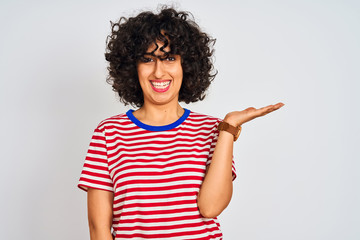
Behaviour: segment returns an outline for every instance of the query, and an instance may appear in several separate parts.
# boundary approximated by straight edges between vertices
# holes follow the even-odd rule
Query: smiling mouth
[[[164,92],[168,90],[169,89],[171,80],[161,81],[151,81],[150,79],[150,82],[152,86],[153,89],[157,92]]]

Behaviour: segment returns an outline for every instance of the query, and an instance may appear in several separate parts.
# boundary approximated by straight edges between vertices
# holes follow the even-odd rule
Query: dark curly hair
[[[111,34],[107,38],[107,50],[105,54],[105,59],[109,62],[107,82],[112,85],[114,91],[118,93],[121,102],[126,105],[130,104],[134,106],[141,107],[144,102],[143,93],[138,79],[137,68],[137,63],[144,55],[152,43],[156,43],[157,48],[156,39],[164,43],[163,49],[169,44],[170,52],[165,52],[165,54],[173,54],[180,55],[182,60],[183,78],[178,100],[187,103],[203,100],[205,96],[205,92],[217,74],[217,71],[213,72],[212,56],[214,51],[212,48],[216,40],[211,38],[205,33],[201,31],[199,27],[194,21],[191,13],[182,11],[178,12],[172,8],[166,6],[161,9],[160,14],[155,14],[149,11],[142,12],[135,17],[126,18],[122,16],[119,21],[115,23],[111,22],[112,30]],[[188,19],[191,14],[192,19]]]

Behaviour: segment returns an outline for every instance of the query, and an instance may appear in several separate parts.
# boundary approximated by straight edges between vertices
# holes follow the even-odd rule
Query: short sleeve
[[[88,150],[86,156],[85,161],[78,184],[79,188],[86,191],[90,188],[105,190],[113,192],[113,183],[109,171],[107,153],[106,140],[104,132],[97,127],[94,131]]]
[[[219,132],[217,128],[219,123],[222,120],[220,119],[216,124],[213,131],[213,135],[211,144],[210,149],[209,155],[207,160],[206,165],[209,165],[211,162],[212,158],[215,148],[219,134]],[[234,181],[236,177],[236,172],[234,159],[232,159],[232,180]]]

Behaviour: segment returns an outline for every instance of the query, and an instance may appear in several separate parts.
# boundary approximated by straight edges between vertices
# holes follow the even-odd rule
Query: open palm
[[[264,116],[284,106],[284,104],[280,102],[274,105],[268,105],[268,106],[257,109],[253,107],[250,107],[244,110],[240,111],[234,111],[227,114],[224,120],[230,124],[234,126],[239,126],[258,117]]]

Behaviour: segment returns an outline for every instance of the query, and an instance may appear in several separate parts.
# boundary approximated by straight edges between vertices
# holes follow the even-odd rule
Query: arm
[[[90,240],[114,240],[111,234],[112,216],[113,193],[109,191],[101,190],[90,188],[88,188],[88,216],[90,235]]]
[[[230,201],[232,196],[232,165],[233,143],[234,136],[229,133],[224,131],[220,131],[215,149],[212,157],[211,164],[207,166],[205,177],[200,189],[198,196],[198,204],[199,210],[202,216],[209,218],[213,218],[217,216],[226,208]],[[223,120],[226,121],[226,118]]]
[[[209,218],[213,218],[217,216],[226,208],[230,201],[232,196],[232,167],[233,143],[233,135],[225,131],[220,131],[216,146],[212,158],[211,164],[207,166],[205,177],[198,195],[198,207],[202,216]],[[234,126],[238,126],[255,118],[265,115],[282,107],[285,104],[279,103],[275,105],[270,105],[266,107],[258,109],[253,108],[249,108],[242,111],[236,111],[227,114],[224,121]]]

